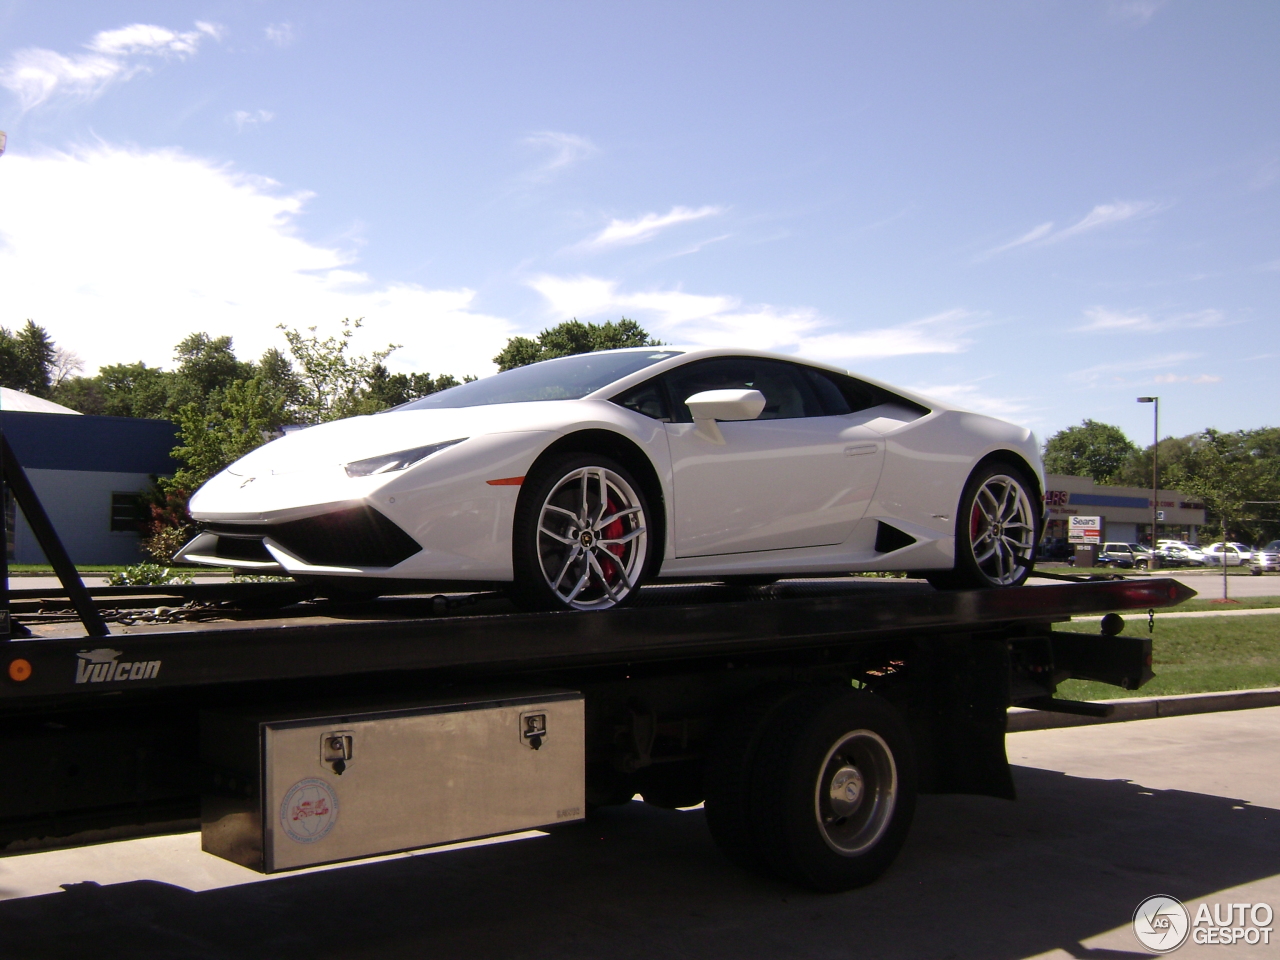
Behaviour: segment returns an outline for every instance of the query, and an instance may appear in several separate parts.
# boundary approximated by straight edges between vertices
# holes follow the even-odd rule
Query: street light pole
[[[1159,397],[1137,397],[1137,403],[1154,403],[1152,461],[1152,494],[1151,507],[1152,511],[1151,530],[1151,556],[1148,569],[1156,569],[1160,565],[1156,553],[1157,540],[1158,496],[1158,459],[1159,425]]]

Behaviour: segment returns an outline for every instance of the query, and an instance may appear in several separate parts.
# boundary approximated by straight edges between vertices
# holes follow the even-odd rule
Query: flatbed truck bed
[[[539,696],[581,704],[581,769],[571,774],[583,799],[579,813],[638,795],[661,807],[707,805],[709,824],[722,849],[746,865],[822,890],[871,881],[890,862],[909,826],[915,792],[962,792],[1014,797],[1003,741],[1009,705],[1092,713],[1097,707],[1053,699],[1056,686],[1072,676],[1136,688],[1150,678],[1150,639],[1143,628],[1119,634],[1114,619],[1096,637],[1051,629],[1072,616],[1164,609],[1195,594],[1177,581],[1155,578],[1060,583],[1001,590],[940,592],[920,582],[854,577],[782,582],[765,587],[694,584],[646,586],[631,606],[604,612],[520,613],[498,594],[390,597],[358,604],[309,600],[294,583],[91,590],[111,635],[87,638],[55,590],[14,590],[13,617],[34,635],[4,645],[0,700],[8,763],[0,789],[0,850],[16,851],[194,828],[203,819],[209,848],[212,809],[241,811],[219,817],[269,832],[267,747],[242,770],[233,804],[226,791],[228,760],[209,736],[243,721],[266,732],[273,722],[391,725],[444,710],[509,709]],[[345,743],[314,778],[347,790],[352,780],[373,779],[371,760],[342,779]],[[830,758],[808,758],[827,728],[850,728]],[[496,752],[470,757],[478,776],[501,776]],[[454,829],[446,840],[497,832],[483,818]],[[511,742],[544,758],[540,734]],[[397,840],[377,846],[329,859],[388,852]],[[261,850],[243,863],[277,870]],[[552,731],[546,748],[564,750]],[[413,816],[435,817],[430,805]]]

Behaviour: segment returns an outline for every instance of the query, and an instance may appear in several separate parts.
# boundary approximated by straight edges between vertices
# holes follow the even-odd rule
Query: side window
[[[611,401],[642,415],[657,420],[667,422],[671,420],[664,391],[658,377],[631,388],[624,393],[612,398]]]
[[[110,532],[137,532],[142,519],[142,505],[140,496],[135,493],[111,493]]]
[[[696,362],[669,372],[664,377],[675,413],[675,419],[680,422],[691,422],[693,418],[684,401],[692,395],[710,390],[729,389],[758,389],[765,397],[765,408],[757,419],[788,419],[824,416],[823,405],[803,374],[803,368],[786,362],[745,357],[731,357]]]
[[[824,381],[834,387],[847,406],[842,413],[857,412],[888,403],[896,404],[916,411],[922,416],[931,413],[930,409],[877,386],[859,380],[851,376],[814,368],[805,368],[806,374],[816,381]],[[820,394],[824,399],[824,407],[828,402],[825,398],[830,394]]]
[[[856,408],[851,405],[848,398],[835,384],[829,373],[805,366],[803,370],[806,378],[817,397],[825,414],[830,416],[847,414],[853,412]]]

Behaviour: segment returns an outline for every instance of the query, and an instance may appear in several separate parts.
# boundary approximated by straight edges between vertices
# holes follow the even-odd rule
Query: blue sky
[[[485,375],[505,339],[562,321],[635,318],[665,341],[764,348],[823,360],[1051,432],[1089,417],[1115,423],[1146,443],[1152,409],[1133,402],[1140,393],[1162,396],[1162,434],[1276,425],[1280,333],[1280,5],[1146,0],[966,3],[542,3],[10,2],[0,2],[0,127],[10,134],[0,173],[0,325],[35,319],[87,363],[169,362],[172,345],[192,329],[231,334],[245,357],[281,342],[276,323],[334,331],[343,316],[364,316],[363,346],[400,343],[396,368]]]

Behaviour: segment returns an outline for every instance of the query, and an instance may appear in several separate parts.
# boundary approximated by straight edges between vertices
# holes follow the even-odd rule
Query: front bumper
[[[367,504],[353,506],[301,519],[275,523],[255,524],[212,522],[174,556],[176,560],[219,565],[259,573],[301,572],[305,568],[318,572],[355,572],[359,569],[390,569],[422,550],[421,545],[387,517]]]

